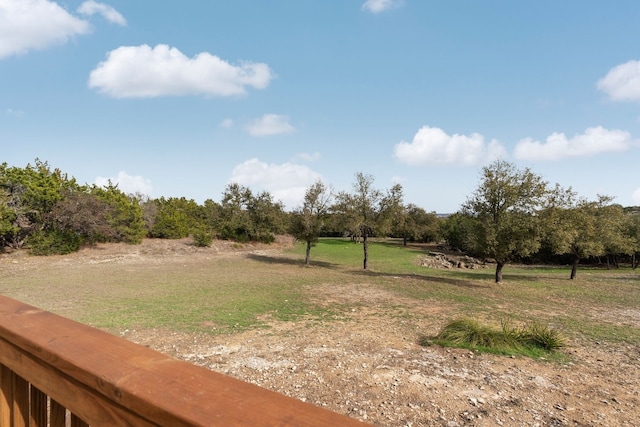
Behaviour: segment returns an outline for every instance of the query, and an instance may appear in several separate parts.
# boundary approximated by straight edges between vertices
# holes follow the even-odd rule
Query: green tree
[[[198,224],[192,231],[193,240],[195,245],[201,247],[210,246],[219,230],[220,230],[220,219],[221,205],[210,199],[207,199],[202,206],[199,207]]]
[[[99,199],[103,201],[106,205],[105,213],[109,227],[108,240],[112,241],[136,244],[140,243],[147,233],[139,195],[128,195],[121,191],[117,186],[109,182],[107,186],[103,187],[92,186],[89,192]]]
[[[184,198],[166,198],[162,197],[154,200],[156,207],[156,215],[153,221],[153,226],[150,233],[151,237],[171,239],[179,239],[189,236],[191,230],[195,229],[198,223],[195,213],[198,209],[195,201]]]
[[[270,193],[263,191],[255,196],[249,197],[247,205],[247,210],[249,219],[250,231],[250,240],[266,243],[272,243],[275,239],[275,235],[284,233],[286,230],[286,216],[282,204],[274,201]]]
[[[235,183],[231,183],[225,189],[219,210],[220,234],[223,239],[235,240],[240,242],[257,241],[271,244],[275,239],[274,235],[286,232],[286,216],[282,204],[274,201],[270,193],[265,191],[254,195],[250,189]]]
[[[380,211],[379,218],[375,232],[378,235],[392,235],[394,231],[398,229],[405,220],[406,206],[404,205],[403,194],[403,189],[401,185],[396,183],[383,195],[380,207]]]
[[[640,251],[640,214],[636,211],[627,212],[628,217],[627,224],[626,233],[630,238],[632,243],[632,247],[633,251],[631,261],[631,265],[634,270],[637,268],[640,261],[638,254]]]
[[[9,204],[9,198],[5,190],[0,189],[0,252],[7,244],[7,238],[14,235],[18,231],[16,223],[16,212]]]
[[[472,247],[477,254],[496,261],[495,281],[499,284],[502,280],[502,271],[504,266],[515,258],[528,256],[536,252],[540,246],[541,235],[539,218],[537,214],[542,205],[547,193],[547,185],[542,178],[527,169],[519,170],[513,165],[501,159],[483,168],[481,182],[473,194],[463,205],[462,212],[474,219],[471,240]]]
[[[607,196],[599,196],[598,200],[592,201],[577,197],[576,193],[569,189],[563,189],[556,187],[550,200],[542,215],[545,226],[545,240],[554,255],[570,255],[572,262],[570,279],[575,279],[577,275],[577,270],[581,259],[606,255],[608,251],[619,253],[620,251],[631,254],[633,250],[632,240],[625,233],[624,211],[621,206],[611,204],[612,198]]]
[[[31,233],[43,230],[46,217],[56,204],[62,198],[66,191],[79,188],[74,178],[69,178],[58,169],[51,169],[47,162],[36,160],[34,165],[28,164],[25,168],[9,167],[5,162],[0,167],[0,191],[3,195],[3,218],[11,218],[11,227],[3,227],[4,233],[2,239],[5,243],[16,249],[22,246]]]
[[[374,176],[361,173],[357,173],[352,193],[344,192],[337,193],[336,202],[332,208],[333,212],[338,216],[346,231],[357,234],[362,240],[364,257],[363,262],[363,269],[368,269],[368,250],[369,238],[374,236],[376,232],[381,234],[389,230],[391,222],[397,207],[402,205],[402,187],[397,183],[386,195],[374,187]]]
[[[220,215],[220,234],[223,239],[233,240],[241,242],[247,242],[251,240],[251,221],[247,209],[250,200],[253,196],[251,190],[236,183],[231,183],[225,188],[221,202]]]
[[[611,260],[617,268],[619,267],[618,258],[621,255],[633,255],[635,251],[635,238],[629,233],[630,225],[629,226],[630,218],[621,205],[610,203],[600,208],[599,215],[601,219],[599,224],[601,231],[605,249],[605,253],[607,260],[607,266],[610,266]]]
[[[202,207],[203,217],[203,222],[208,230],[216,232],[220,229],[221,223],[221,212],[222,206],[216,202],[211,199],[206,199]]]
[[[471,237],[473,233],[475,223],[474,218],[467,214],[461,212],[457,212],[447,217],[441,224],[440,229],[440,233],[445,241],[452,250],[471,253],[472,255],[477,256],[478,254],[474,253],[474,249]]]
[[[440,233],[440,222],[436,214],[432,212],[430,213],[414,204],[403,206],[397,221],[394,224],[393,235],[403,239],[403,246],[407,246],[408,241],[426,242],[425,243],[436,241],[439,237]]]
[[[311,248],[318,242],[320,234],[327,218],[331,199],[331,191],[319,180],[307,188],[302,206],[293,211],[290,223],[290,232],[296,238],[305,242],[306,246],[305,255],[305,265],[309,265]]]

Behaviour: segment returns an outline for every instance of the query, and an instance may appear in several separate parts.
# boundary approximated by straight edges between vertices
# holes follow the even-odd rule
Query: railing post
[[[3,365],[0,365],[0,426],[11,426],[12,420],[13,394],[13,390],[12,381],[13,373],[10,369]]]
[[[12,378],[14,394],[13,409],[13,427],[27,427],[29,420],[29,383],[23,378],[15,373],[13,373]]]
[[[47,414],[47,396],[35,386],[31,385],[30,396],[31,394],[30,421],[29,427],[47,427],[47,423],[48,419]]]
[[[74,414],[73,413],[71,414],[70,427],[88,427],[90,426]]]
[[[50,399],[50,427],[65,427],[66,423],[65,424],[66,414],[66,409],[59,403],[53,399]]]
[[[316,427],[325,426],[358,427],[366,425],[358,421],[227,376],[173,358],[107,333],[38,309],[0,295],[0,427],[51,427],[100,427],[123,426],[149,427],[163,425],[187,427],[276,426]]]

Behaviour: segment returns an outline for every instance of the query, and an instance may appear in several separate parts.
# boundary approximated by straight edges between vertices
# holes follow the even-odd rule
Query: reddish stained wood
[[[4,357],[5,349],[21,360],[30,355],[32,367],[42,366],[54,371],[66,381],[66,386],[80,386],[84,400],[76,403],[83,405],[90,401],[96,404],[97,398],[87,399],[86,395],[101,395],[114,402],[121,412],[137,414],[152,424],[178,426],[291,426],[308,427],[334,425],[347,427],[366,426],[361,422],[227,376],[178,360],[104,332],[5,297],[0,296],[0,337],[10,343],[2,345],[0,357]],[[101,425],[68,403],[61,402],[92,425]],[[41,389],[54,398],[50,390]],[[35,380],[24,377],[41,387]]]
[[[90,426],[76,415],[75,414],[71,414],[70,425],[70,427],[88,427]]]
[[[31,402],[30,411],[30,416],[29,427],[47,427],[48,423],[47,410],[47,397],[44,393],[34,386],[32,384],[30,391]]]
[[[7,367],[3,365],[0,365],[0,426],[11,426],[12,420],[13,398],[14,400],[13,391],[13,379],[14,373]]]
[[[29,383],[20,376],[13,374],[13,381],[14,399],[13,404],[13,427],[27,427],[29,420]]]
[[[64,422],[66,418],[64,408],[70,409],[83,419],[88,420],[93,426],[150,426],[154,424],[129,411],[88,386],[77,381],[49,365],[43,363],[32,355],[0,338],[0,361],[13,371],[21,373],[27,381],[37,386],[45,393],[57,401],[62,406],[61,416]]]
[[[66,409],[58,402],[52,398],[50,401],[50,427],[66,427]]]

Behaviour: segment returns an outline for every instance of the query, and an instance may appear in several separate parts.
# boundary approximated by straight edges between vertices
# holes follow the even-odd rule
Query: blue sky
[[[116,182],[124,192],[141,192],[153,197],[187,197],[201,203],[208,199],[219,201],[226,186],[233,181],[257,191],[267,190],[290,209],[299,204],[306,188],[319,178],[338,191],[351,191],[357,171],[375,176],[375,187],[385,190],[400,182],[407,202],[441,213],[455,212],[478,185],[481,168],[498,157],[531,169],[551,183],[573,188],[581,196],[592,199],[598,194],[612,195],[623,206],[640,204],[640,3],[635,0],[438,1],[418,0],[310,0],[106,1],[0,0],[0,161],[22,168],[38,158],[86,183]]]

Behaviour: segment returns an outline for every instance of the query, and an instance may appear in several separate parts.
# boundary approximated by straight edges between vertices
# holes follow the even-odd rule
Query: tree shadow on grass
[[[503,275],[503,283],[507,283],[511,281],[524,281],[535,282],[551,278],[554,279],[562,279],[562,276],[552,275],[541,272],[537,274],[518,274],[517,269],[521,267],[515,267],[511,269],[504,268]],[[451,274],[463,278],[481,280],[495,280],[495,265],[491,268],[487,268],[485,272],[481,273],[462,270],[450,270]],[[567,271],[567,279],[569,274]]]
[[[456,277],[447,277],[426,275],[411,273],[389,273],[377,272],[369,270],[354,270],[351,274],[374,277],[397,278],[410,279],[441,283],[468,288],[489,288],[494,284],[495,272],[492,270],[485,273],[460,271],[450,271]],[[252,260],[267,264],[275,264],[304,267],[316,267],[337,270],[341,269],[341,264],[334,263],[323,261],[311,260],[310,265],[306,266],[303,260],[295,258],[276,256],[271,256],[253,253],[250,253],[245,256]],[[506,273],[503,278],[503,282],[516,281],[538,281],[544,278],[537,275],[523,275],[510,273]],[[490,280],[490,285],[481,284]]]
[[[295,266],[304,267],[308,267],[304,264],[304,260],[297,259],[285,257],[274,256],[270,256],[251,253],[253,254],[246,254],[249,259],[267,264],[275,264]],[[338,264],[328,262],[318,261],[311,260],[309,267],[318,267],[332,269],[338,269]]]
[[[371,277],[396,278],[409,279],[440,283],[460,287],[476,289],[481,288],[491,288],[491,286],[480,282],[477,274],[472,277],[476,280],[466,280],[446,277],[421,275],[409,273],[410,274],[396,274],[376,272],[368,270],[362,270],[358,271],[354,271],[352,274]]]

